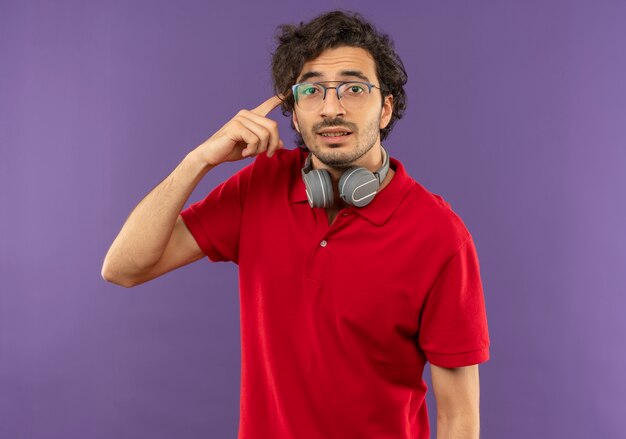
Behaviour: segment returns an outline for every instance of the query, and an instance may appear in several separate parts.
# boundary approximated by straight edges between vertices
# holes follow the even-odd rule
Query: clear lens
[[[296,87],[295,93],[295,97],[297,105],[303,110],[307,110],[315,108],[318,104],[322,102],[324,97],[324,87],[319,84],[308,83],[304,83]]]
[[[347,82],[335,87],[327,87],[319,83],[303,83],[295,87],[294,92],[295,100],[298,107],[303,110],[313,110],[320,107],[327,94],[332,89],[336,90],[337,95],[344,108],[352,110],[362,108],[366,103],[371,93],[371,85],[363,82]]]

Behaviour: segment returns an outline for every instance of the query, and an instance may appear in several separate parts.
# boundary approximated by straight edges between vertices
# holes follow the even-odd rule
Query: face
[[[313,163],[318,165],[316,159],[327,167],[338,169],[344,169],[354,165],[365,166],[372,163],[374,167],[380,164],[380,129],[385,127],[390,121],[392,112],[392,95],[387,96],[382,100],[379,88],[372,88],[371,94],[362,108],[346,110],[338,99],[335,89],[329,89],[324,100],[317,109],[303,111],[296,106],[293,113],[293,122],[313,156]],[[380,83],[377,77],[375,63],[369,52],[364,49],[355,47],[340,47],[325,50],[316,59],[306,62],[296,82],[349,81],[369,82],[379,87]],[[327,86],[338,85],[333,83],[323,83]]]

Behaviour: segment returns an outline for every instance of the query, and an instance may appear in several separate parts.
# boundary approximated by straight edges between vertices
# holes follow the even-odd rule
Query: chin
[[[327,153],[313,153],[319,160],[327,166],[339,169],[346,169],[353,166],[355,162],[360,157],[356,157],[356,154],[351,154],[348,152],[342,154],[337,151],[330,151]]]

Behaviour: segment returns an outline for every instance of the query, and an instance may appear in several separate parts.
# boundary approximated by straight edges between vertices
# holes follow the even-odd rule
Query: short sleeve
[[[241,218],[251,171],[253,165],[252,163],[239,171],[227,180],[218,186],[204,199],[191,205],[181,212],[182,219],[204,253],[213,261],[229,261],[238,262]]]
[[[464,244],[447,262],[440,272],[423,305],[418,339],[420,346],[429,362],[437,366],[450,368],[468,366],[489,360],[489,339],[485,304],[478,260],[473,241],[470,234]]]

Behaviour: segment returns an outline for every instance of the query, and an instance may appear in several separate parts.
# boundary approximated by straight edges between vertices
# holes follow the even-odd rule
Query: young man
[[[101,275],[107,280],[130,288],[208,255],[211,261],[234,261],[240,268],[242,363],[240,438],[327,438],[429,438],[429,428],[422,371],[429,360],[437,409],[438,438],[477,438],[479,433],[479,395],[478,364],[489,359],[489,340],[478,262],[471,234],[446,202],[411,179],[400,162],[389,157],[381,143],[404,110],[406,73],[389,40],[356,14],[331,12],[299,26],[282,26],[272,64],[276,95],[252,110],[242,110],[210,138],[187,155],[181,164],[135,208],[108,252]],[[180,212],[193,189],[205,174],[220,163],[256,156],[255,160],[195,204]],[[300,148],[285,150],[275,122],[265,116],[279,104],[290,115]]]

